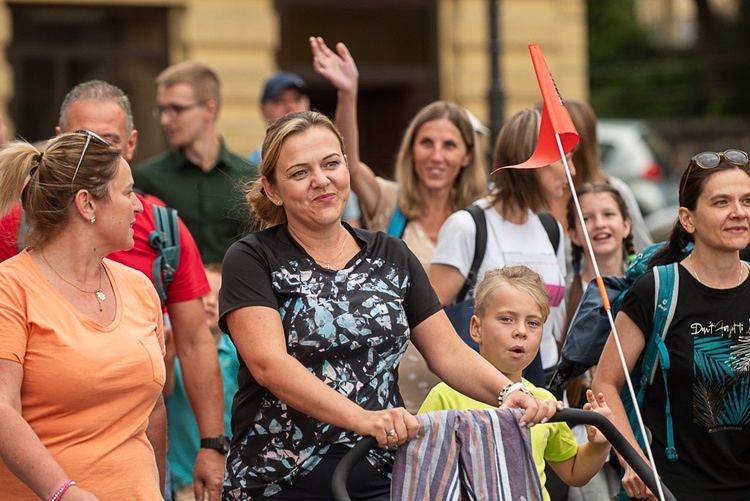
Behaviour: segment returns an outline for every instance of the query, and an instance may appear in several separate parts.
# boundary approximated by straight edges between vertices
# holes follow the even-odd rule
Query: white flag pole
[[[555,137],[560,155],[563,163],[578,217],[583,233],[588,251],[589,260],[594,269],[598,286],[611,328],[626,381],[636,414],[637,421],[643,437],[651,468],[655,478],[658,490],[659,500],[665,501],[665,498],[650,445],[637,401],[633,385],[629,373],[613,318],[609,301],[593,250],[573,181],[563,146],[559,134],[555,132]]]

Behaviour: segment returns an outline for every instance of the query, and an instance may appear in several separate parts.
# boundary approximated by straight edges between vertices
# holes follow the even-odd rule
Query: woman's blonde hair
[[[27,229],[24,238],[25,245],[42,246],[62,232],[67,225],[76,193],[81,190],[86,190],[97,200],[109,200],[109,185],[116,176],[119,164],[120,150],[84,133],[66,133],[49,140],[43,154],[33,145],[24,141],[13,141],[0,151],[0,214],[5,214],[20,197],[25,216]]]
[[[471,159],[468,165],[461,169],[454,183],[449,202],[451,211],[455,211],[464,208],[485,194],[487,190],[488,176],[482,153],[479,149],[479,140],[468,115],[463,108],[451,102],[438,101],[430,104],[420,110],[411,121],[404,135],[398,152],[395,169],[395,179],[401,190],[399,209],[409,219],[415,219],[422,215],[423,206],[418,187],[419,181],[414,165],[413,148],[416,135],[424,124],[432,120],[447,119],[457,127]]]
[[[529,295],[541,310],[543,322],[550,314],[550,298],[548,290],[539,274],[528,267],[523,265],[517,265],[488,270],[477,286],[475,292],[475,313],[479,318],[483,317],[490,304],[492,293],[499,287],[503,285],[510,285]]]
[[[493,158],[492,171],[498,170],[493,174],[493,180],[497,191],[494,197],[493,203],[501,202],[504,211],[513,210],[525,211],[530,210],[535,213],[550,209],[543,188],[538,177],[537,169],[501,169],[499,168],[522,163],[531,157],[536,147],[541,121],[541,114],[535,109],[521,109],[512,116],[503,126],[499,133]]]
[[[256,218],[259,229],[287,223],[285,209],[272,203],[265,194],[262,184],[262,178],[265,177],[268,183],[275,184],[275,170],[285,141],[291,136],[308,130],[315,127],[323,127],[331,131],[338,140],[343,155],[345,154],[343,139],[337,128],[330,119],[321,113],[313,111],[304,111],[285,115],[268,127],[261,149],[261,161],[259,166],[260,178],[246,183],[244,189],[246,198],[252,209],[254,218]]]

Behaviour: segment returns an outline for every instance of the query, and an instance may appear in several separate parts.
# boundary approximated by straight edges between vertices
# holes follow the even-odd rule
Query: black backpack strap
[[[487,244],[487,234],[486,221],[483,208],[475,204],[473,204],[463,209],[470,213],[474,221],[476,226],[475,249],[472,264],[464,284],[457,296],[457,302],[463,301],[470,290],[476,285],[478,272],[480,266],[484,258]]]
[[[152,205],[155,222],[155,229],[149,233],[149,244],[158,252],[152,267],[152,276],[154,284],[161,300],[166,302],[168,288],[173,278],[179,263],[180,253],[180,245],[177,209],[156,205]]]
[[[557,221],[552,214],[545,212],[540,212],[538,215],[556,254],[558,250],[561,238],[560,231]]]

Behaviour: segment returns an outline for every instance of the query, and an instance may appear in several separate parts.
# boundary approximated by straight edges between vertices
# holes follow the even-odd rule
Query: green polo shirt
[[[249,207],[242,192],[242,183],[258,178],[257,166],[229,151],[222,142],[220,154],[216,166],[208,172],[204,172],[201,168],[189,161],[180,148],[172,148],[136,166],[132,171],[136,188],[161,199],[168,205],[176,209],[195,240],[204,263],[221,262],[227,249],[237,240],[253,228]]]

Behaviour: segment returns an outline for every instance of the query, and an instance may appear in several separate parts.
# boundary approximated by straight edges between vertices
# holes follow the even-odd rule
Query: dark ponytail
[[[654,254],[649,262],[649,269],[655,266],[669,264],[681,261],[685,258],[686,254],[685,250],[688,245],[694,243],[693,236],[685,230],[678,218],[674,225],[669,238],[665,245]]]

